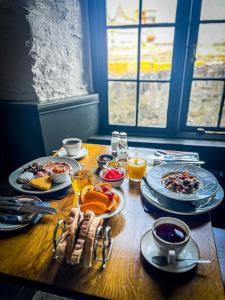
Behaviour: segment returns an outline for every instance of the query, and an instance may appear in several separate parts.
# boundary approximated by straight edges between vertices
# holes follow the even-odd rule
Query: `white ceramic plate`
[[[186,272],[192,269],[196,266],[196,264],[185,262],[177,262],[174,265],[160,266],[152,262],[152,257],[155,256],[160,255],[159,249],[157,247],[153,239],[152,230],[148,230],[143,236],[141,240],[141,252],[145,259],[153,266],[163,271],[169,272],[172,273],[181,273]],[[194,240],[191,237],[186,247],[182,251],[179,255],[178,258],[199,259],[200,257],[200,252],[198,247]]]
[[[206,204],[199,206],[195,206],[190,203],[177,201],[172,199],[162,199],[162,197],[157,197],[157,193],[149,188],[143,180],[141,183],[141,190],[142,194],[147,201],[152,205],[164,211],[180,215],[196,215],[205,213],[211,211],[221,203],[224,197],[224,193],[222,188],[218,183],[218,188],[216,194],[212,196]]]
[[[204,169],[190,164],[177,162],[167,163],[163,164],[153,167],[146,177],[149,184],[153,190],[162,195],[168,198],[181,201],[193,201],[202,200],[208,198],[213,195],[214,195],[217,190],[218,182],[214,175],[208,171]],[[163,177],[170,173],[184,172],[186,171],[198,178],[200,182],[200,185],[198,189],[192,193],[186,194],[182,193],[178,193],[171,191],[164,186],[161,181]]]
[[[73,172],[80,170],[81,168],[78,162],[72,159],[68,158],[63,158],[55,156],[46,156],[48,157],[43,157],[33,160],[17,169],[9,175],[9,182],[13,188],[23,193],[26,193],[36,195],[41,195],[48,194],[54,192],[59,191],[71,185],[71,181],[70,179],[63,183],[57,184],[53,184],[52,188],[46,191],[28,190],[22,188],[22,184],[18,183],[17,180],[19,176],[23,171],[24,169],[33,163],[36,162],[43,164],[48,161],[58,162],[62,162],[67,164],[70,165],[73,170]]]
[[[65,150],[66,149],[62,149],[57,152],[59,157],[65,157],[73,159],[80,159],[84,157],[88,154],[88,152],[87,148],[83,147],[80,151],[76,156],[68,156]]]
[[[103,219],[107,219],[112,217],[118,214],[124,209],[125,205],[125,201],[124,196],[122,192],[118,190],[113,188],[112,191],[119,196],[120,200],[119,205],[118,205],[116,210],[110,213],[108,213],[100,215]],[[78,208],[80,209],[80,198],[77,203]]]

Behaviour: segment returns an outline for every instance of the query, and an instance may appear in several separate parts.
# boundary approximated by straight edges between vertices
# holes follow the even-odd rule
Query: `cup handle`
[[[173,264],[174,266],[176,259],[176,255],[174,250],[169,250],[167,257],[168,263],[169,264]]]

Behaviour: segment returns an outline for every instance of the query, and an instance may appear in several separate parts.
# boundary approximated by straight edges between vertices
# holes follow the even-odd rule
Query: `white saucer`
[[[65,150],[66,149],[62,149],[58,151],[58,156],[61,157],[65,157],[73,159],[80,159],[84,157],[88,154],[88,152],[87,148],[83,147],[82,148],[78,154],[74,156],[68,156]]]
[[[157,255],[161,255],[153,239],[152,230],[148,230],[142,237],[141,242],[141,250],[142,254],[147,261],[152,265],[157,268],[164,271],[174,273],[181,273],[186,272],[192,269],[196,266],[196,264],[185,262],[178,262],[174,265],[160,266],[152,262],[152,257]],[[194,240],[191,237],[190,240],[187,245],[184,249],[179,255],[178,257],[181,258],[199,259],[200,257],[200,252],[198,247]]]

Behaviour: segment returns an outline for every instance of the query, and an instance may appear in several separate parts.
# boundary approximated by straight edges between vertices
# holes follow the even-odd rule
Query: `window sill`
[[[186,139],[166,138],[144,137],[140,137],[128,136],[128,141],[130,146],[143,147],[148,147],[146,148],[153,147],[158,148],[160,147],[167,148],[168,145],[174,146],[195,147],[206,147],[221,148],[225,148],[225,142],[223,141],[204,140],[190,139]],[[95,135],[97,136],[92,136],[88,138],[89,143],[90,142],[94,142],[99,143],[101,142],[105,144],[110,144],[111,139],[111,135]]]

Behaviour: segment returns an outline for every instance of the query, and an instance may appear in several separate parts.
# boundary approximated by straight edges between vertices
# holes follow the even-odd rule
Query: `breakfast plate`
[[[27,193],[35,195],[43,195],[59,191],[68,187],[71,185],[71,181],[69,177],[64,183],[54,184],[50,189],[46,190],[30,190],[24,189],[22,184],[18,182],[18,179],[21,174],[24,170],[26,168],[34,163],[42,164],[46,163],[50,161],[54,163],[63,163],[69,165],[73,172],[80,170],[81,168],[78,162],[70,158],[64,158],[53,156],[48,156],[44,157],[41,157],[29,162],[17,169],[9,175],[9,182],[12,187],[19,191],[23,193]]]
[[[102,214],[100,215],[103,219],[107,219],[117,215],[124,209],[125,205],[125,201],[123,193],[117,189],[112,188],[112,192],[116,194],[119,198],[120,200],[117,207],[114,211],[107,213]],[[77,203],[77,206],[80,210],[80,197]]]
[[[202,168],[192,165],[185,163],[176,163],[172,162],[174,163],[169,163],[163,164],[153,167],[146,177],[149,185],[155,191],[165,197],[181,201],[197,201],[205,199],[210,197],[216,193],[218,184],[217,180],[213,174]],[[167,188],[163,183],[163,179],[170,174],[177,174],[180,173],[187,173],[198,180],[199,184],[198,188],[194,191],[190,193],[174,192]]]
[[[208,212],[212,210],[216,207],[222,202],[224,195],[224,193],[222,188],[218,183],[218,188],[216,194],[210,197],[209,196],[209,201],[207,201],[204,205],[196,206],[193,204],[189,202],[184,202],[173,200],[172,199],[159,197],[156,192],[148,187],[146,183],[143,180],[141,183],[141,190],[142,194],[148,203],[164,211],[180,215],[195,215],[202,214]]]
[[[73,156],[68,156],[65,149],[61,149],[58,151],[57,152],[59,157],[66,157],[72,159],[80,159],[84,157],[88,154],[88,152],[87,148],[83,147],[82,148],[77,155]]]
[[[153,237],[152,230],[148,230],[143,236],[141,240],[141,252],[145,259],[153,266],[163,271],[173,273],[181,273],[189,271],[195,267],[197,263],[177,262],[174,264],[169,264],[165,266],[160,266],[152,261],[152,257],[160,255],[160,254],[159,250],[154,241]],[[200,257],[200,252],[198,247],[194,240],[191,237],[190,239],[186,246],[179,255],[178,258],[193,259],[199,259]]]

